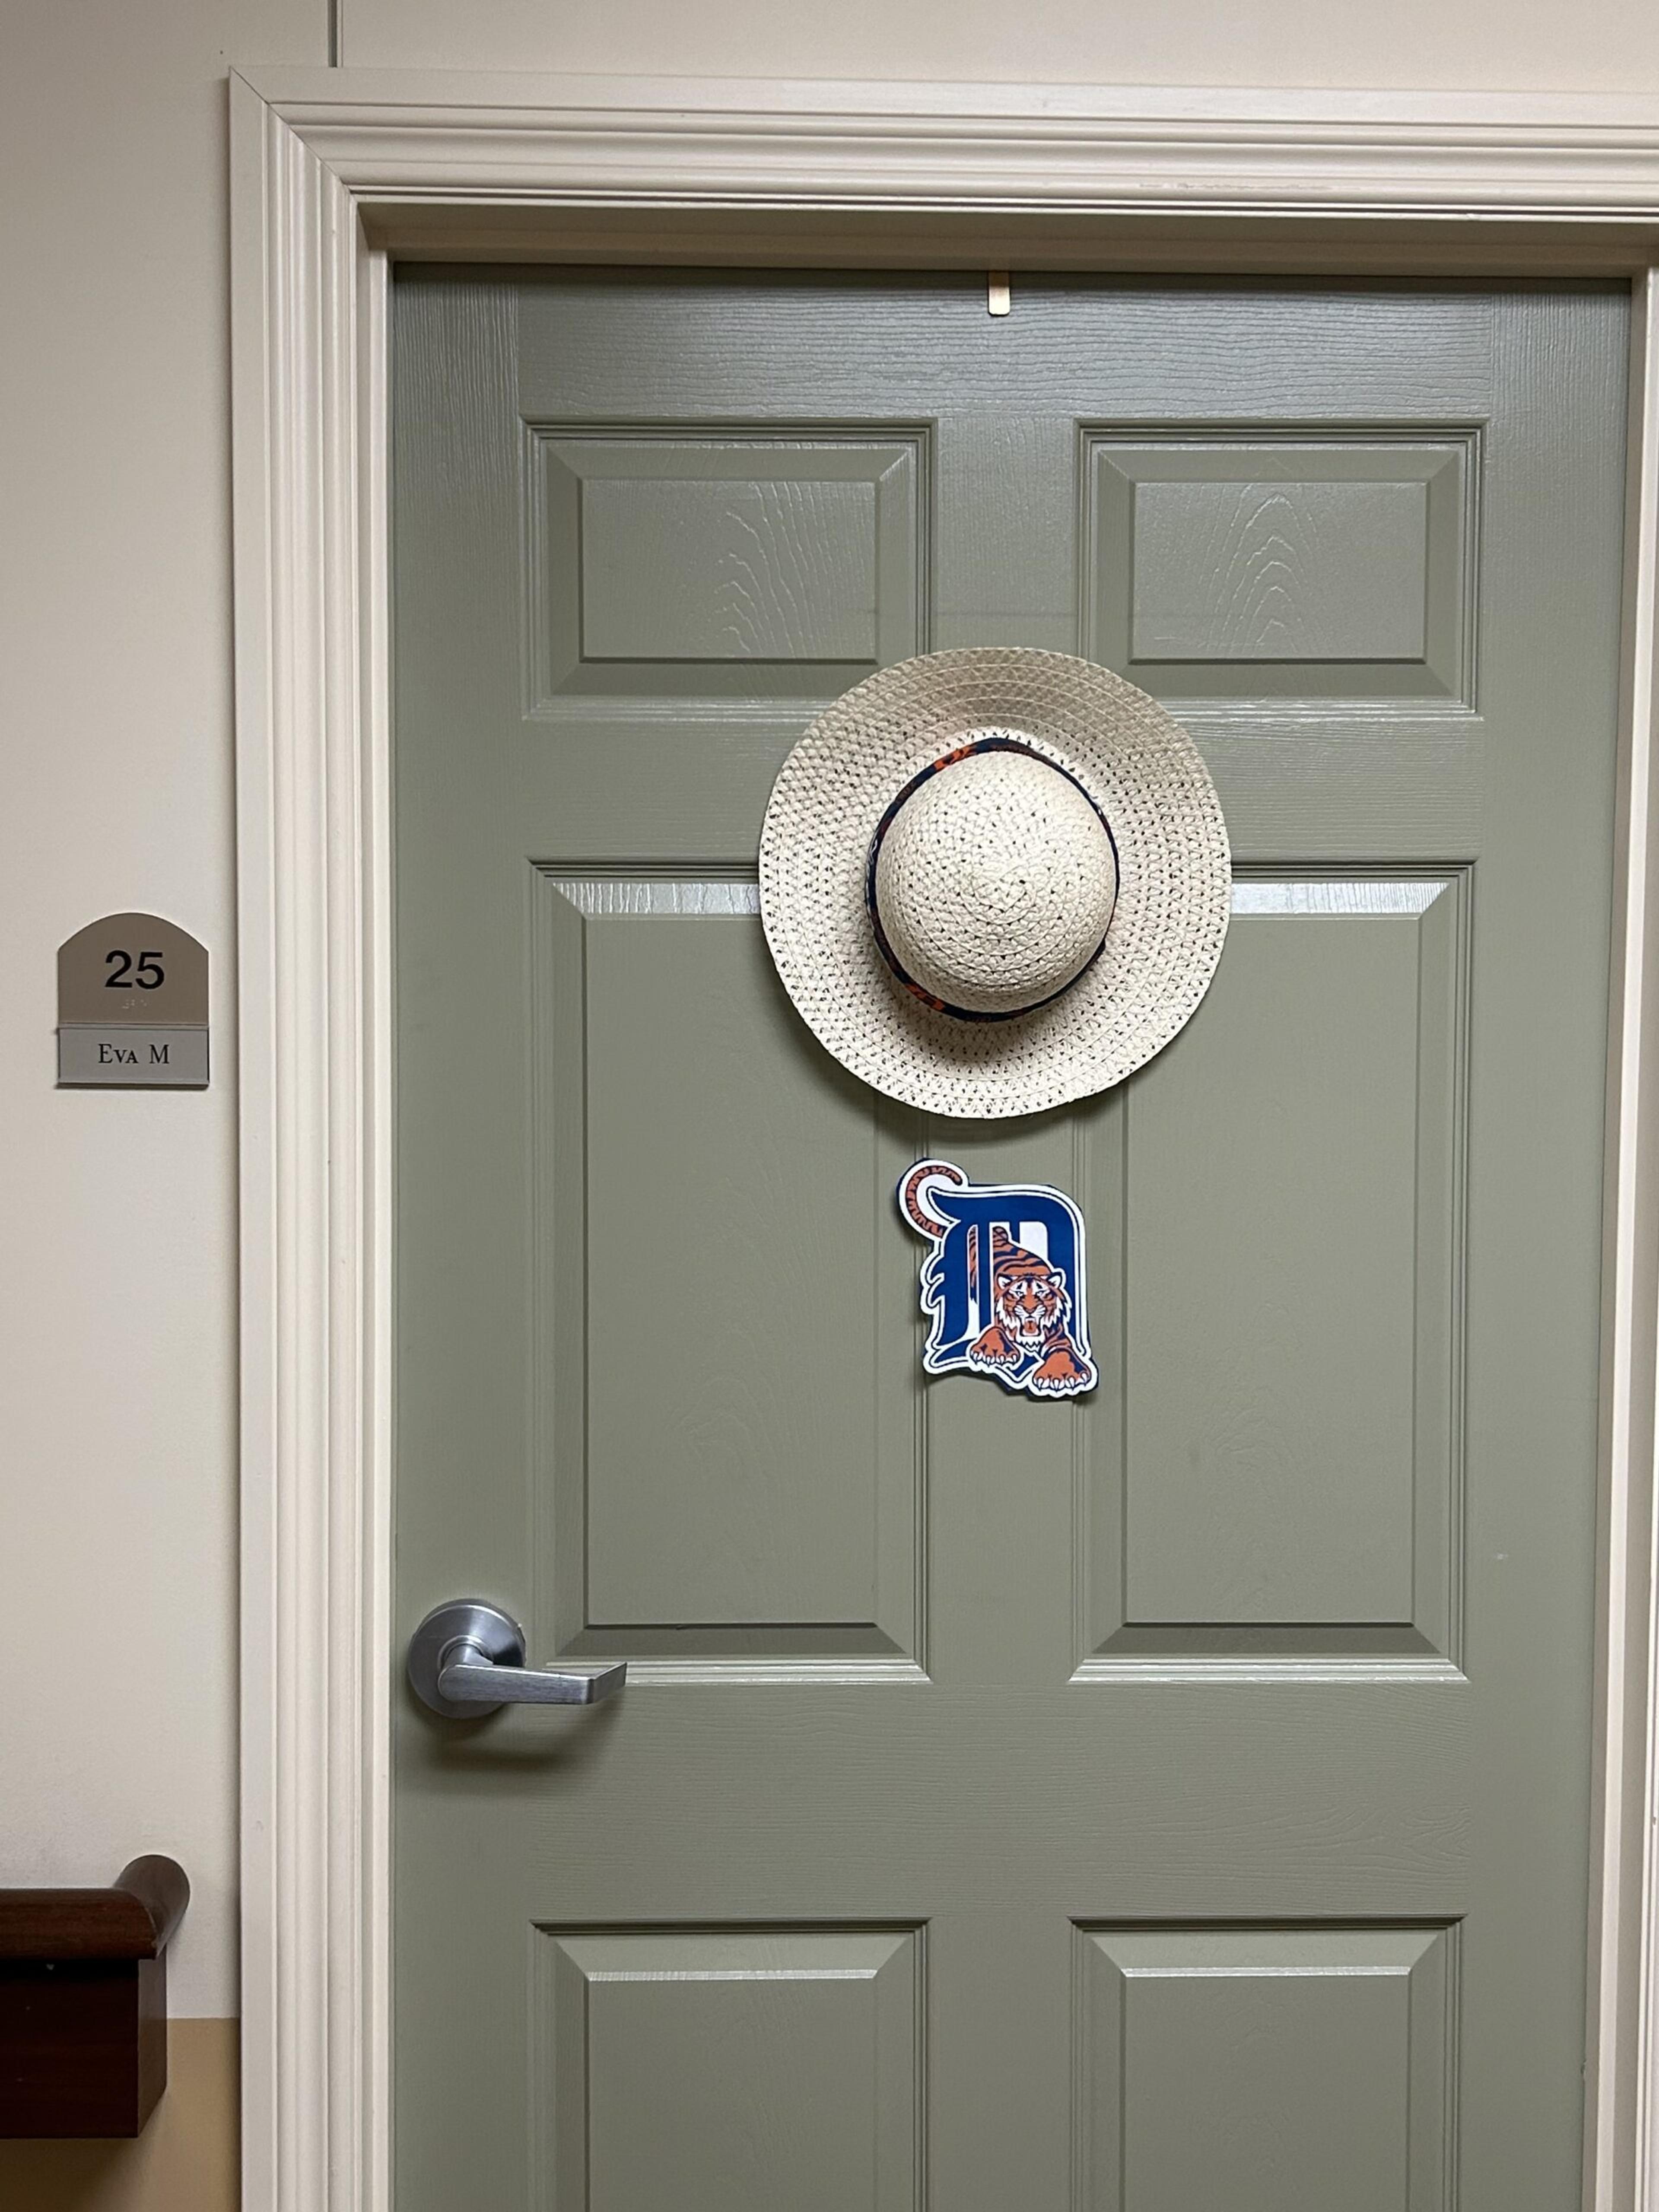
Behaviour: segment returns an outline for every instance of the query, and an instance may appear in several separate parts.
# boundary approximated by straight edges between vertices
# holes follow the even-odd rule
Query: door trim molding
[[[1617,916],[1610,1022],[1600,1649],[1589,2009],[1586,2212],[1659,2212],[1659,1574],[1655,1571],[1656,1390],[1659,1389],[1659,100],[768,82],[264,70],[232,77],[234,555],[240,1008],[243,2177],[246,2212],[386,2212],[390,2203],[391,979],[386,307],[390,260],[398,255],[1623,276],[1634,286]]]

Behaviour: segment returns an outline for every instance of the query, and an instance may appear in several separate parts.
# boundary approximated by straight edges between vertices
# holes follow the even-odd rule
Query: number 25
[[[114,971],[106,977],[106,988],[137,988],[152,991],[164,981],[164,974],[160,953],[154,951],[140,951],[136,967],[131,954],[118,949],[112,949],[106,955],[106,964]]]

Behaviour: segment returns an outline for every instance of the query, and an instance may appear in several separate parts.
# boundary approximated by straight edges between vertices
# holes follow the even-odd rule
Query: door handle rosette
[[[523,1629],[507,1613],[483,1601],[450,1601],[429,1612],[410,1638],[406,1670],[412,1687],[428,1708],[446,1717],[480,1717],[510,1703],[586,1707],[609,1698],[623,1688],[628,1671],[625,1660],[592,1670],[529,1668],[524,1664],[526,1649]]]

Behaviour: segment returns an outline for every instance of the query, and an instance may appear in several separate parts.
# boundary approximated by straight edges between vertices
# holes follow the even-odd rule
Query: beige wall
[[[52,1695],[7,1696],[0,1718],[0,1881],[107,1881],[136,1853],[166,1850],[185,1863],[195,1893],[172,1963],[173,1996],[184,2014],[234,2013],[234,1042],[228,470],[225,61],[234,52],[322,60],[324,0],[67,0],[54,8],[9,0],[0,35],[0,205],[5,222],[0,495],[0,723],[5,757],[0,877],[8,941],[0,1137],[5,1174],[0,1272],[4,1454],[0,1479],[0,1586],[63,1661]],[[212,957],[215,1081],[204,1095],[54,1090],[54,948],[85,921],[127,907],[167,914],[206,941]]]
[[[136,1851],[170,1850],[188,1867],[196,1895],[174,1956],[175,2011],[208,2021],[235,2013],[234,1006],[223,76],[228,61],[325,61],[327,0],[9,0],[0,30],[0,199],[4,242],[0,713],[6,775],[0,816],[5,1028],[0,1065],[0,1590],[63,1654],[53,1695],[7,1698],[0,1720],[0,1882],[106,1881]],[[1659,89],[1659,11],[1650,0],[1164,0],[1157,8],[1097,0],[841,0],[834,8],[737,0],[343,0],[342,52],[354,64],[1090,81]],[[214,958],[215,1082],[206,1095],[60,1093],[52,1089],[53,950],[100,913],[133,906],[167,913],[206,940]],[[230,2069],[207,2029],[180,2039],[161,2149],[42,2152],[27,2191],[0,2187],[5,2203],[157,2212],[228,2202]]]
[[[232,55],[323,61],[325,0],[5,0],[0,9],[0,908],[7,945],[0,1099],[0,1590],[35,1650],[55,1649],[61,1664],[52,1692],[9,1691],[0,1709],[0,1883],[106,1882],[139,1851],[172,1851],[195,1890],[170,1970],[176,2028],[168,2097],[138,2144],[0,2145],[0,2203],[21,2212],[229,2212],[235,2166],[235,1425],[234,968],[228,562],[224,70]],[[212,952],[215,1078],[204,1096],[54,1091],[54,948],[85,920],[126,907],[167,913],[203,938]]]
[[[356,65],[990,81],[1010,77],[1054,82],[1315,87],[1632,90],[1659,88],[1659,8],[1640,0],[342,0],[343,58]]]

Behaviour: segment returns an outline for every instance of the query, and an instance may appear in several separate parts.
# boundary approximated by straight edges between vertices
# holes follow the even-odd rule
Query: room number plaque
[[[177,925],[148,914],[112,914],[83,927],[63,944],[58,954],[58,1085],[204,1088],[209,1081],[208,957],[204,945]]]

